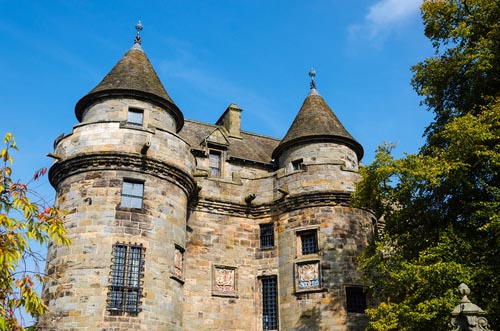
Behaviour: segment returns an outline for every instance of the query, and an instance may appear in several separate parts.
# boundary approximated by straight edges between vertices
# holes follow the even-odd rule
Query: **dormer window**
[[[144,111],[142,109],[136,108],[129,108],[128,111],[128,116],[127,123],[135,125],[139,125],[142,126],[143,124]]]
[[[210,175],[214,177],[221,177],[221,157],[222,155],[221,151],[214,150],[210,150],[209,153],[208,157],[209,161]]]

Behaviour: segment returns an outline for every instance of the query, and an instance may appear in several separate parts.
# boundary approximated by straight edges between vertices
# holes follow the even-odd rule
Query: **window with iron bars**
[[[262,285],[262,303],[263,313],[262,317],[263,321],[263,330],[278,330],[278,317],[277,284],[277,276],[271,276],[269,277],[265,277],[261,279]]]
[[[261,224],[260,227],[260,247],[263,248],[269,248],[274,247],[274,226],[271,222],[271,224]]]
[[[367,307],[366,296],[362,287],[356,286],[358,287],[345,287],[346,295],[346,308],[348,313],[364,313]]]
[[[112,266],[108,296],[108,310],[111,315],[122,315],[127,314],[131,316],[136,316],[140,311],[140,300],[142,293],[141,279],[143,274],[144,254],[145,249],[141,245],[131,244],[122,244],[118,243],[113,246]]]
[[[310,230],[306,231],[297,232],[297,255],[303,255],[314,254],[318,253],[318,247],[317,230]]]

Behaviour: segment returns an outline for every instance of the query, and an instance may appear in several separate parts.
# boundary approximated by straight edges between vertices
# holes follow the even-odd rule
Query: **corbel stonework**
[[[81,154],[55,163],[49,170],[49,181],[55,188],[65,179],[71,176],[85,172],[110,170],[117,171],[133,171],[150,175],[166,180],[178,186],[190,197],[195,191],[196,184],[191,175],[169,163],[146,157],[140,154],[115,152],[101,152],[97,153],[91,153]]]

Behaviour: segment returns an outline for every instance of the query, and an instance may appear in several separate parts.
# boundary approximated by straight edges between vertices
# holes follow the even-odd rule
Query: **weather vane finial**
[[[140,33],[143,28],[142,22],[139,20],[136,25],[135,28],[137,32],[137,34],[135,38],[135,43],[140,45],[141,43],[141,38]]]
[[[309,75],[311,79],[310,88],[312,89],[316,89],[315,79],[316,73],[314,69],[315,68],[311,68],[309,72]]]

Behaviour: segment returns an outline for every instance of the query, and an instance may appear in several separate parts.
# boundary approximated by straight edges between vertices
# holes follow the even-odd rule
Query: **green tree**
[[[421,8],[426,35],[433,43],[436,54],[413,67],[413,86],[423,98],[423,102],[436,116],[425,132],[426,141],[418,153],[395,159],[391,154],[392,146],[384,145],[379,148],[374,162],[361,170],[363,177],[353,198],[356,205],[373,210],[377,216],[385,219],[385,228],[361,258],[365,274],[371,282],[371,290],[378,305],[368,311],[371,319],[370,330],[384,331],[395,330],[448,330],[449,313],[460,299],[454,290],[462,281],[471,286],[473,301],[489,313],[488,319],[494,330],[500,327],[500,192],[500,0],[433,0],[424,2]]]
[[[40,262],[41,258],[31,247],[35,241],[41,245],[46,245],[51,242],[68,245],[70,241],[66,236],[63,220],[64,213],[55,206],[48,206],[35,191],[30,189],[30,185],[46,172],[46,168],[36,172],[32,180],[25,184],[12,180],[12,167],[13,159],[11,155],[11,150],[18,150],[12,134],[6,133],[4,140],[5,147],[1,150],[0,187],[0,330],[25,330],[20,320],[21,309],[34,318],[45,312],[47,308],[34,288],[37,282],[43,282],[43,274],[38,270],[27,270],[27,261]]]

